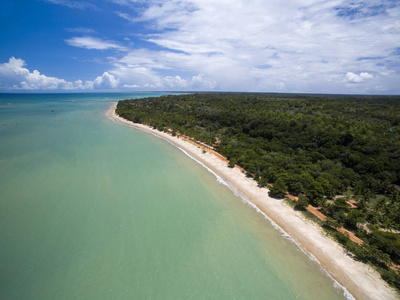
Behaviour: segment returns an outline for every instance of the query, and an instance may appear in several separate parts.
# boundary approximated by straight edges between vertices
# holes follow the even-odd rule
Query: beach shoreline
[[[324,269],[344,288],[344,292],[351,293],[346,297],[358,299],[398,299],[397,293],[384,282],[373,268],[368,266],[349,257],[345,249],[325,234],[318,225],[306,219],[301,213],[296,211],[283,201],[269,197],[267,189],[258,187],[257,182],[250,178],[237,168],[228,168],[226,161],[207,151],[204,154],[203,149],[188,141],[154,129],[148,126],[131,122],[120,117],[115,112],[117,103],[113,103],[106,113],[107,117],[117,123],[137,128],[162,138],[171,143],[202,164],[221,178],[246,198],[248,202],[293,238],[300,247],[316,258]]]

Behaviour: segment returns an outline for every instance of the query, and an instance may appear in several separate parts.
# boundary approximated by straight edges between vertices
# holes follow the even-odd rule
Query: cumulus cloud
[[[88,49],[105,50],[110,49],[114,49],[122,51],[126,51],[128,49],[127,48],[117,43],[118,42],[103,40],[98,38],[87,36],[83,36],[85,37],[74,37],[70,39],[64,40],[70,45],[76,47]]]
[[[99,76],[95,79],[93,83],[95,87],[100,88],[106,88],[104,89],[110,88],[114,89],[115,88],[118,86],[119,80],[115,78],[115,76],[108,73],[109,72],[104,72],[102,76]]]
[[[109,71],[119,78],[122,87],[127,88],[139,88],[161,90],[212,90],[216,85],[215,81],[204,74],[188,75],[184,77],[179,75],[164,75],[161,73],[175,73],[177,69],[184,65],[177,62],[178,57],[174,53],[150,51],[143,49],[139,49],[131,52],[114,63],[114,67]]]
[[[179,71],[181,78],[185,80],[190,88],[194,83],[193,77],[201,74],[210,82],[208,86],[214,89],[225,90],[285,91],[294,92],[357,92],[357,85],[349,85],[345,82],[364,82],[370,87],[362,92],[372,92],[384,89],[392,91],[399,88],[388,77],[399,79],[399,72],[396,68],[400,62],[400,57],[391,54],[398,46],[400,35],[400,3],[386,0],[363,1],[359,0],[351,4],[344,0],[321,1],[317,0],[294,0],[284,4],[279,0],[235,0],[208,1],[198,0],[169,0],[127,1],[115,1],[125,5],[140,6],[132,15],[126,9],[120,16],[132,22],[141,22],[158,32],[142,36],[146,41],[154,44],[160,48],[130,50],[125,56],[116,59],[117,63],[113,71],[120,72],[119,76],[123,76],[123,69],[144,68],[155,78],[175,77],[174,71]],[[366,70],[358,74],[346,71],[350,69]],[[342,81],[344,73],[347,81]],[[356,10],[352,11],[356,2]],[[374,59],[360,59],[365,57]]]
[[[216,84],[216,82],[209,79],[204,75],[202,74],[198,74],[200,75],[193,76],[191,82],[191,87],[195,89],[204,90],[212,90],[215,88]]]
[[[167,86],[171,88],[187,88],[188,86],[188,82],[184,79],[183,79],[179,76],[168,76],[164,78],[165,81]]]
[[[163,84],[162,77],[150,68],[145,66],[141,66],[133,64],[122,64],[118,62],[114,64],[115,66],[110,72],[115,75],[119,79],[122,86],[126,85],[129,86],[136,85],[140,87],[146,87],[144,86],[157,88],[163,88]]]
[[[116,64],[115,69],[108,72],[104,72],[101,76],[97,76],[94,80],[83,81],[79,79],[75,81],[68,81],[59,78],[47,76],[36,70],[31,71],[26,67],[26,63],[23,59],[11,57],[7,63],[0,64],[0,89],[5,90],[92,90],[94,89],[107,90],[122,88],[145,89],[156,89],[191,90],[195,89],[202,90],[212,90],[216,83],[203,74],[192,76],[191,78],[185,79],[178,75],[172,76],[162,76],[147,67],[141,67],[133,65],[125,66]]]
[[[122,88],[130,88],[146,90],[150,89],[157,90],[191,90],[196,83],[191,79],[186,79],[181,77],[177,75],[173,76],[163,76],[154,71],[149,67],[130,65],[126,65],[116,63],[115,68],[110,71],[117,77]]]
[[[66,40],[69,45],[90,50],[117,50],[105,72],[92,81],[79,81],[70,82],[26,69],[22,60],[13,62],[14,69],[6,64],[0,65],[0,72],[9,72],[9,77],[2,76],[0,84],[9,86],[11,81],[19,88],[50,88],[69,89],[120,88],[174,90],[208,90],[347,93],[400,93],[399,49],[400,31],[400,2],[391,0],[356,0],[351,2],[344,0],[300,0],[286,1],[284,6],[281,0],[221,0],[217,1],[195,0],[107,0],[109,5],[122,5],[113,11],[122,18],[120,22],[129,22],[140,35],[128,35],[136,43],[131,45],[128,39],[122,42],[93,37],[91,30],[83,27],[70,30],[87,36],[73,37]],[[42,0],[61,5],[73,7],[79,3],[75,0]]]
[[[25,64],[24,60],[11,57],[8,63],[0,64],[0,83],[3,88],[9,88],[30,90],[41,89],[56,89],[63,86],[67,86],[67,82],[65,80],[53,77],[49,77],[42,74],[39,71],[35,70],[31,73],[28,69],[24,68]]]
[[[7,63],[0,64],[0,89],[5,90],[81,90],[104,89],[113,89],[118,87],[119,80],[114,75],[104,72],[102,76],[99,76],[92,81],[87,81],[77,80],[73,82],[54,77],[50,77],[40,73],[38,70],[29,71],[29,69],[25,68],[26,64],[23,59],[11,57]]]
[[[359,83],[369,79],[372,79],[373,77],[374,76],[366,72],[363,72],[359,74],[356,74],[352,72],[347,72],[345,76],[346,80],[351,83]]]

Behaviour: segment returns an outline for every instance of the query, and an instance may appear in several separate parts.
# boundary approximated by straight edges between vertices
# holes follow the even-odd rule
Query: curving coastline
[[[317,259],[339,284],[345,287],[349,292],[348,298],[365,299],[398,299],[397,293],[383,281],[378,273],[368,266],[354,260],[348,256],[343,248],[330,238],[325,235],[321,228],[304,218],[302,214],[295,211],[282,201],[270,198],[267,189],[259,188],[254,180],[248,178],[237,168],[228,168],[226,162],[209,152],[203,153],[202,149],[192,143],[141,124],[135,124],[116,115],[115,110],[117,103],[115,103],[106,111],[106,116],[117,123],[123,124],[140,129],[162,138],[172,143],[220,177],[246,198],[252,206],[259,210],[287,233],[305,250]]]

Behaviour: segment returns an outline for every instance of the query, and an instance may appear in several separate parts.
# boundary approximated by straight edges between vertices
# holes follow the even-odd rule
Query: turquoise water
[[[116,124],[106,118],[104,113],[111,103],[120,99],[149,96],[145,94],[72,94],[8,95],[2,94],[0,101],[0,299],[345,299],[343,290],[335,287],[332,279],[313,261],[262,216],[216,180],[215,176],[167,142],[143,132]]]

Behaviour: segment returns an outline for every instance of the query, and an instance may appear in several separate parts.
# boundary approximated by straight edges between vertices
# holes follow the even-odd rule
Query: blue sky
[[[114,91],[234,91],[377,94],[400,94],[400,0],[292,0],[288,1],[274,0],[85,0],[0,0],[0,91],[65,92]]]

